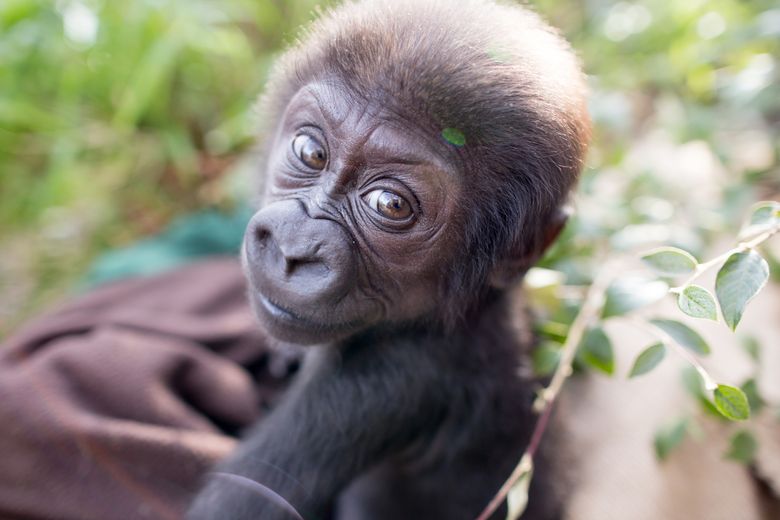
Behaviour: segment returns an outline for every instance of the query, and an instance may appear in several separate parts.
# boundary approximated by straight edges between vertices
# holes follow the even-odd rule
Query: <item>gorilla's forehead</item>
[[[342,149],[349,148],[363,156],[362,159],[389,164],[400,164],[414,166],[423,166],[427,170],[436,169],[454,181],[462,180],[463,170],[459,150],[442,136],[442,130],[423,118],[400,113],[392,108],[393,104],[362,97],[342,83],[331,81],[316,81],[303,86],[291,99],[285,112],[283,125],[290,131],[301,125],[324,126],[330,146]]]

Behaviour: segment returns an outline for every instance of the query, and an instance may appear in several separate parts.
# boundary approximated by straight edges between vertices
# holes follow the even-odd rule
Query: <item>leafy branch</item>
[[[599,321],[626,315],[627,321],[651,333],[659,340],[643,350],[636,359],[628,377],[634,377],[648,373],[663,361],[667,348],[673,348],[699,375],[712,399],[700,397],[725,418],[736,421],[749,419],[751,403],[743,389],[719,383],[707,371],[697,357],[709,354],[710,348],[698,333],[679,321],[657,318],[648,320],[627,314],[656,302],[667,293],[676,294],[678,306],[682,312],[692,317],[717,320],[718,307],[726,325],[735,331],[747,304],[765,285],[769,276],[768,264],[754,249],[780,232],[780,202],[769,201],[757,204],[739,235],[740,241],[735,247],[701,264],[687,251],[672,247],[661,247],[642,255],[642,260],[666,279],[688,275],[682,284],[670,288],[664,279],[621,279],[617,276],[626,260],[620,259],[605,263],[584,295],[582,303],[566,333],[549,384],[539,392],[533,408],[539,415],[528,446],[511,474],[476,520],[487,520],[506,499],[508,504],[507,520],[517,520],[527,505],[529,485],[533,474],[535,456],[549,420],[553,406],[578,360],[608,374],[614,371],[613,351],[610,340],[599,325]],[[748,431],[740,431],[733,438],[729,457],[738,458],[755,451],[754,441]],[[706,272],[720,265],[715,284],[716,301],[708,289],[692,283]],[[678,443],[684,434],[687,422],[683,421],[671,433]],[[566,286],[566,295],[579,296],[580,292]]]
[[[764,232],[751,240],[739,243],[737,246],[714,258],[706,262],[696,265],[695,272],[679,286],[671,288],[669,292],[679,293],[687,286],[711,268],[720,264],[736,253],[741,253],[755,248],[779,232],[780,232],[780,223],[769,228]]]
[[[717,320],[717,306],[711,293],[706,289],[692,283],[699,277],[714,267],[722,265],[717,275],[715,288],[721,312],[725,322],[732,330],[736,329],[746,305],[764,286],[769,276],[769,268],[767,263],[754,249],[780,231],[780,202],[769,201],[760,203],[754,206],[751,216],[740,234],[741,241],[737,246],[706,262],[700,263],[688,252],[678,248],[668,247],[657,248],[643,255],[642,259],[662,275],[673,276],[691,274],[681,285],[671,288],[670,292],[678,295],[678,306],[686,314],[693,317]]]

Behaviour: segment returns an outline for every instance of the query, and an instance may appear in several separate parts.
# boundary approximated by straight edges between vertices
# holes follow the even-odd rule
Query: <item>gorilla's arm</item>
[[[343,352],[329,347],[315,349],[309,354],[296,384],[271,416],[248,433],[246,439],[226,462],[218,467],[196,499],[187,518],[194,520],[225,518],[236,519],[289,519],[295,517],[275,495],[279,495],[307,520],[316,518],[329,508],[334,498],[356,476],[433,430],[445,412],[444,383],[435,381],[442,372],[436,345],[424,347],[409,340],[392,344],[352,345]]]

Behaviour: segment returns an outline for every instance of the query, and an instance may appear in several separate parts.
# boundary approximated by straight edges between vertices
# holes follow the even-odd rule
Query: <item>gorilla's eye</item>
[[[311,136],[306,134],[299,134],[292,140],[292,148],[294,153],[306,166],[315,170],[321,170],[325,168],[327,161],[327,154],[325,148],[318,140]]]
[[[381,215],[390,219],[397,220],[402,220],[408,218],[412,213],[411,207],[407,200],[392,191],[378,189],[370,192],[364,198],[369,207]]]

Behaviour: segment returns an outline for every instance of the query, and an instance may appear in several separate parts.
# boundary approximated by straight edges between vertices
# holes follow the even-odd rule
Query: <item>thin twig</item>
[[[751,240],[739,243],[733,248],[704,263],[698,264],[693,274],[680,285],[669,290],[673,293],[678,293],[698,278],[705,272],[728,259],[731,255],[752,249],[764,242],[780,231],[780,224],[777,224],[766,231],[758,235]]]
[[[535,425],[529,444],[520,460],[507,480],[478,517],[477,520],[487,520],[498,508],[506,498],[512,488],[533,466],[533,458],[537,450],[549,420],[553,405],[566,380],[572,373],[572,365],[579,345],[589,325],[598,317],[605,300],[606,289],[618,271],[617,262],[608,262],[598,273],[593,283],[588,289],[583,304],[573,322],[563,345],[561,358],[550,382],[540,393],[534,405],[534,410],[541,413]]]
[[[572,374],[572,366],[578,346],[588,326],[597,317],[604,303],[607,287],[619,270],[615,263],[610,263],[600,270],[586,294],[583,304],[569,329],[566,339],[563,345],[561,359],[548,386],[542,391],[534,404],[535,409],[540,413],[550,403],[556,399],[565,381]]]

